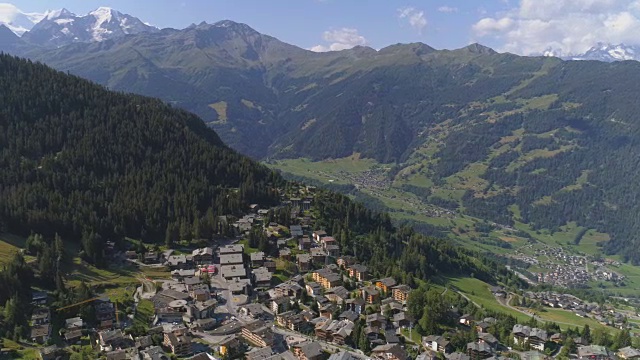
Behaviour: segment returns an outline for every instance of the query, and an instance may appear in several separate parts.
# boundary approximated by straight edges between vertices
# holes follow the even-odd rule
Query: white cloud
[[[427,25],[427,21],[425,17],[424,12],[416,9],[412,7],[406,7],[398,9],[398,18],[407,20],[410,25],[420,33],[422,33],[422,31]]]
[[[358,33],[358,30],[353,28],[342,28],[340,29],[328,30],[323,33],[323,40],[329,44],[325,45],[317,45],[310,48],[309,50],[316,52],[335,51],[349,49],[359,45],[366,45],[367,43],[366,38]]]
[[[458,12],[458,8],[456,7],[444,6],[442,6],[437,9],[439,12],[446,13],[454,13]]]
[[[555,54],[563,56],[582,53],[600,42],[617,44],[622,43],[640,45],[640,39],[637,35],[640,31],[640,0],[520,0],[515,6],[505,12],[481,19],[472,28],[473,34],[477,37],[491,40],[499,44],[499,50],[523,54],[541,54],[550,50]]]

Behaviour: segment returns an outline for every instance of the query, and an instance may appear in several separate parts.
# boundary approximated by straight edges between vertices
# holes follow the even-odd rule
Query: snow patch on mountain
[[[17,35],[21,36],[26,32],[33,28],[34,25],[46,17],[50,12],[48,11],[44,13],[30,12],[24,12],[14,5],[9,3],[0,3],[0,24],[4,25]]]

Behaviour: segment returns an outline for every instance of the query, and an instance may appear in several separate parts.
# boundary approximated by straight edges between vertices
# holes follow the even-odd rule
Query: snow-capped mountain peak
[[[4,25],[17,35],[21,36],[28,31],[37,23],[47,16],[48,12],[43,13],[31,12],[25,12],[21,10],[14,5],[9,3],[0,3],[0,24]]]
[[[65,8],[64,8],[57,10],[53,10],[45,12],[43,18],[39,20],[45,19],[50,20],[58,19],[56,18],[76,17],[76,15]]]
[[[598,43],[583,54],[570,57],[573,60],[593,60],[609,62],[631,60],[635,60],[640,61],[640,46],[637,46],[621,44],[616,45],[603,43]]]
[[[57,47],[76,42],[97,42],[132,34],[157,31],[157,28],[147,25],[137,18],[120,12],[108,7],[100,7],[83,16],[76,15],[65,9],[50,13],[24,35],[26,41],[40,45]]]

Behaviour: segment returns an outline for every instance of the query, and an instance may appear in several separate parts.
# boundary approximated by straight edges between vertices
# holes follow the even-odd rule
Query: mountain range
[[[640,120],[636,117],[640,110],[640,62],[567,61],[552,57],[526,57],[497,52],[476,43],[458,50],[438,50],[421,43],[391,45],[379,50],[360,46],[349,50],[317,53],[296,47],[231,20],[213,24],[201,23],[182,30],[171,29],[151,30],[94,41],[80,41],[54,47],[30,43],[28,33],[21,38],[0,29],[0,44],[8,44],[5,51],[45,63],[118,90],[153,96],[197,114],[232,147],[256,159],[305,158],[316,160],[354,156],[388,164],[391,183],[404,181],[434,192],[426,199],[480,218],[507,225],[523,222],[537,229],[557,229],[568,222],[609,234],[612,240],[605,244],[605,251],[622,253],[625,258],[640,264],[640,223],[636,221],[640,207],[631,194],[640,194]],[[600,47],[611,56],[622,53],[619,49]]]

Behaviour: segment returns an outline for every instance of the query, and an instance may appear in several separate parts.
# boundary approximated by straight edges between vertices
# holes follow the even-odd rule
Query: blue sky
[[[87,13],[100,6],[107,6],[135,16],[158,27],[182,28],[201,21],[214,22],[225,19],[246,23],[257,30],[298,46],[323,51],[365,44],[377,49],[400,42],[423,42],[437,48],[458,48],[477,41],[501,51],[508,51],[521,54],[536,54],[549,51],[559,54],[579,53],[600,42],[639,44],[640,38],[640,0],[378,0],[47,0],[13,0],[12,3],[25,12],[37,12],[64,7],[78,15]]]

